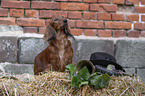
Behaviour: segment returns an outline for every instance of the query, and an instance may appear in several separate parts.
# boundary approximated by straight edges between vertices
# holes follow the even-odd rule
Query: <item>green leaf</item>
[[[91,74],[90,83],[92,86],[93,84],[96,89],[101,89],[107,86],[108,85],[108,81],[111,79],[109,75],[107,74],[97,75],[99,74],[95,73],[92,75]]]
[[[72,76],[71,88],[72,87],[74,87],[79,88],[79,84],[77,80],[77,77],[76,76]]]
[[[106,80],[104,81],[108,81],[107,82],[111,80],[111,77],[106,73],[107,74],[102,74],[102,77]]]
[[[67,68],[65,69],[71,70],[69,69],[74,69],[75,71],[75,66],[73,64],[69,64],[65,66]]]
[[[107,67],[107,70],[112,71],[116,71],[115,66],[111,64],[110,63]]]
[[[96,89],[100,89],[106,87],[108,85],[108,81],[111,79],[109,75],[107,74],[98,75],[98,73],[96,72],[91,75],[89,72],[89,71],[86,66],[83,68],[76,74],[75,66],[72,64],[70,64],[66,66],[66,71],[70,70],[68,71],[70,71],[71,79],[72,83],[71,81],[71,87],[79,88],[80,87],[84,85],[87,85],[89,83],[95,87]],[[88,81],[89,80],[91,81]]]
[[[99,81],[99,87],[102,88],[106,87],[108,85],[107,81],[104,81],[106,80],[102,77],[104,76],[100,76]]]
[[[99,75],[97,72],[93,72],[95,73],[91,74],[90,78],[94,76]]]
[[[83,82],[84,80],[81,76],[77,75],[77,78],[78,82]]]
[[[91,75],[90,84],[93,85],[94,85],[96,89],[100,89],[99,85],[99,81],[100,75],[95,75],[95,73],[92,77]]]
[[[75,66],[72,64],[68,64],[66,67],[65,71],[68,71],[69,69],[70,72],[71,77],[75,72]]]
[[[90,74],[89,71],[86,66],[80,70],[77,74],[78,77],[80,81],[82,81],[80,80],[86,81],[90,78]]]
[[[78,86],[80,87],[84,85],[86,85],[90,82],[86,81],[82,81],[84,82],[80,82],[82,83]]]

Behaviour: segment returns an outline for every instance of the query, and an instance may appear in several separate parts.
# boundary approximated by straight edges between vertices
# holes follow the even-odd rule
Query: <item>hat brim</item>
[[[123,68],[123,67],[116,63],[110,61],[104,60],[90,60],[93,64],[94,65],[98,65],[103,66],[107,68],[108,65],[110,64],[114,65],[117,70],[122,70],[124,73],[125,71]]]

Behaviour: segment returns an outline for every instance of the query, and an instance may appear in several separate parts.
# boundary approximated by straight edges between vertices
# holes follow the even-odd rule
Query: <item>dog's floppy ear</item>
[[[44,40],[48,40],[47,41],[54,39],[56,36],[56,32],[54,28],[53,28],[49,23],[46,27],[44,35]]]

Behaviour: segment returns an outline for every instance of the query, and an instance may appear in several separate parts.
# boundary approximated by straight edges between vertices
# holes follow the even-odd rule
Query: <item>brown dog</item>
[[[49,44],[49,46],[35,57],[34,66],[34,74],[37,75],[42,72],[49,71],[52,69],[53,71],[57,71],[64,72],[65,70],[65,66],[68,64],[72,63],[73,52],[73,48],[72,48],[70,40],[69,41],[69,36],[73,38],[74,39],[73,35],[70,32],[69,27],[68,29],[67,19],[66,19],[62,17],[57,17],[59,18],[53,18],[51,19],[49,24],[46,25],[46,29],[44,35],[44,39],[50,41]]]

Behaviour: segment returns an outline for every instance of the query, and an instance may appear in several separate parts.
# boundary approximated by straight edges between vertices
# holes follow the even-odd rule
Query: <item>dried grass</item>
[[[112,76],[110,82],[109,80],[109,85],[105,88],[98,90],[94,89],[93,87],[88,85],[84,86],[79,89],[77,89],[71,88],[71,80],[68,73],[52,72],[48,72],[48,73],[38,76],[34,76],[35,79],[32,79],[33,75],[31,75],[27,76],[31,78],[27,79],[29,78],[22,79],[22,77],[24,77],[27,75],[20,75],[10,79],[2,77],[1,75],[0,79],[0,96],[144,96],[145,94],[145,84],[135,77],[129,77],[125,76],[119,77]],[[19,80],[16,80],[17,79]]]

